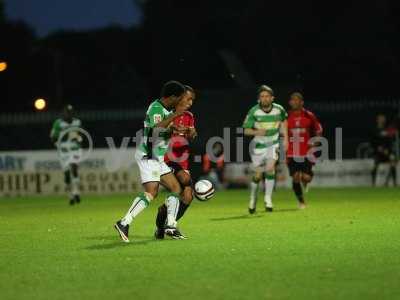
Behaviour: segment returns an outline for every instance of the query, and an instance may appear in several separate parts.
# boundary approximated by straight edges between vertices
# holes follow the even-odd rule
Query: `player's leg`
[[[299,204],[299,208],[305,208],[305,204],[301,182],[302,178],[302,172],[298,170],[294,172],[292,176],[292,188],[297,199]]]
[[[304,172],[302,172],[301,177],[301,181],[303,185],[304,189],[305,187],[305,192],[307,192],[308,185],[312,180],[313,176],[311,174]]]
[[[192,180],[189,171],[181,168],[177,168],[175,172],[176,178],[177,178],[182,189],[181,198],[179,202],[179,207],[178,212],[176,217],[176,221],[179,221],[183,216],[190,205],[193,199],[193,191],[191,185]],[[167,222],[167,207],[164,202],[158,209],[156,220],[156,225],[157,229],[155,235],[157,239],[164,239],[164,229]]]
[[[147,182],[143,184],[144,191],[136,195],[130,207],[124,217],[119,221],[115,225],[115,227],[119,233],[122,240],[129,243],[128,232],[129,234],[129,227],[133,221],[144,209],[148,207],[151,201],[157,196],[159,184],[156,180],[151,182]]]
[[[304,192],[307,193],[308,191],[309,184],[312,180],[314,175],[312,169],[314,164],[311,162],[306,158],[304,162],[301,163],[301,182],[304,188]]]
[[[178,220],[182,217],[188,207],[191,203],[193,199],[192,186],[192,181],[190,173],[187,163],[182,165],[174,162],[169,162],[168,166],[174,170],[174,173],[180,185],[181,185],[182,191],[178,214],[176,219]],[[166,205],[162,204],[158,210],[158,214],[156,220],[156,224],[158,228],[165,226],[167,216],[166,209]]]
[[[264,161],[264,157],[262,153],[258,153],[256,154],[252,154],[251,157],[252,164],[253,170],[253,175],[250,184],[250,197],[249,201],[248,210],[250,214],[254,214],[256,210],[257,198],[258,194],[259,184],[263,178],[263,174],[264,170],[263,167]]]
[[[71,175],[70,160],[70,156],[68,152],[64,152],[60,151],[58,152],[59,156],[59,161],[63,171],[64,175],[64,182],[66,186],[67,191],[70,193],[69,203],[70,205],[74,205],[75,204],[75,200],[72,193],[71,180]]]
[[[165,230],[165,234],[175,239],[181,239],[185,237],[176,229],[177,223],[176,219],[179,209],[180,196],[182,189],[177,179],[172,171],[162,175],[161,178],[161,183],[171,192],[167,196],[165,202],[167,209],[167,220]],[[166,169],[168,167],[165,165]]]
[[[396,186],[397,182],[397,169],[396,171],[397,164],[395,156],[392,154],[390,154],[389,157],[389,172],[386,179],[386,184],[384,185],[388,186],[390,181],[392,178],[393,186]]]
[[[78,171],[78,164],[76,163],[71,163],[70,166],[71,186],[72,199],[73,199],[75,203],[80,203],[81,199],[80,198],[80,179]]]
[[[374,165],[371,173],[372,179],[372,185],[375,186],[376,186],[377,173],[381,160],[378,154],[375,157],[374,161]]]
[[[137,161],[139,168],[142,184],[144,188],[144,192],[137,194],[133,200],[132,204],[123,218],[117,222],[114,226],[118,232],[122,240],[129,243],[128,232],[129,234],[129,227],[132,222],[145,208],[149,206],[150,202],[157,196],[159,187],[160,177],[160,166],[158,162],[154,160],[142,159],[137,159]]]
[[[177,174],[176,172],[176,176],[182,188],[182,195],[177,216],[177,221],[182,218],[188,208],[193,200],[192,180],[191,177],[190,172],[187,170],[182,169]]]
[[[267,213],[268,212],[273,212],[272,194],[274,190],[275,182],[275,178],[277,163],[279,156],[279,144],[277,144],[267,148],[265,154],[265,193],[264,200]]]
[[[144,191],[144,192],[139,193],[134,199],[131,206],[126,214],[121,220],[122,225],[127,226],[125,225],[130,225],[134,218],[142,212],[150,203],[157,196],[159,185],[159,183],[155,181],[156,182],[149,182],[143,183]]]
[[[70,205],[74,205],[75,203],[74,199],[71,192],[71,172],[69,167],[65,168],[63,168],[64,178],[64,182],[67,189],[71,194],[70,201],[69,200]]]
[[[267,213],[268,212],[272,212],[273,210],[272,195],[274,189],[275,181],[275,176],[276,160],[274,159],[268,159],[265,166],[265,193],[264,200]]]
[[[258,194],[259,186],[260,183],[263,178],[263,170],[259,167],[257,168],[256,168],[253,174],[252,179],[250,183],[250,194],[249,205],[248,209],[250,214],[254,214],[256,210],[257,198]]]
[[[303,194],[301,183],[301,169],[299,166],[300,162],[296,162],[294,158],[290,157],[287,162],[288,170],[289,168],[289,173],[292,178],[292,189],[299,203],[299,207],[304,201]]]

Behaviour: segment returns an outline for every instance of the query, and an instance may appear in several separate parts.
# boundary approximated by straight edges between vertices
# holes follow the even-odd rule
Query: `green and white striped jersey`
[[[81,129],[81,122],[79,119],[75,118],[72,119],[71,123],[67,122],[60,118],[54,122],[51,130],[50,137],[54,140],[58,142],[57,146],[62,152],[78,150],[82,147],[80,143],[82,139],[78,129]]]
[[[144,126],[143,139],[137,150],[140,157],[145,157],[155,159],[159,161],[164,161],[164,156],[168,149],[168,146],[171,135],[168,129],[162,128],[156,128],[156,125],[168,117],[173,112],[164,107],[161,101],[158,99],[151,103],[147,110],[144,122]]]
[[[282,122],[287,119],[287,113],[284,108],[280,105],[272,102],[272,107],[270,111],[266,112],[261,108],[259,104],[252,107],[249,111],[243,124],[243,128],[262,129],[266,129],[266,136],[255,136],[253,139],[255,149],[262,149],[279,143],[279,129]]]

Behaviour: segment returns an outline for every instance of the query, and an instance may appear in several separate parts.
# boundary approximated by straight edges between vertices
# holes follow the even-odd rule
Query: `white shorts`
[[[64,171],[69,169],[69,166],[72,164],[78,164],[81,162],[82,156],[82,149],[77,149],[79,150],[73,150],[62,152],[64,151],[59,151],[59,157],[61,166]]]
[[[251,159],[253,167],[257,168],[258,167],[264,166],[267,162],[269,160],[278,160],[279,156],[279,144],[275,144],[264,149],[254,149],[254,153],[251,154]]]
[[[151,159],[136,157],[136,160],[139,168],[141,180],[142,183],[153,182],[160,182],[161,175],[162,176],[172,172],[172,170],[165,162],[156,160],[155,159]]]

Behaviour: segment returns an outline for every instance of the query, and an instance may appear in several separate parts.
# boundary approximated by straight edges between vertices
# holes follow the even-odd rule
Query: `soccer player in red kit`
[[[315,136],[321,136],[323,129],[317,117],[311,112],[305,109],[303,95],[297,92],[291,95],[289,102],[290,110],[288,116],[288,124],[289,144],[287,152],[287,162],[290,174],[293,180],[292,185],[293,190],[299,202],[299,208],[303,210],[306,206],[303,194],[302,183],[305,188],[309,182],[310,183],[313,177],[312,167],[315,163],[316,159],[312,152],[312,148],[317,145],[314,142],[312,145],[310,139]]]
[[[197,135],[195,127],[195,120],[193,114],[188,111],[193,104],[195,97],[195,91],[189,86],[185,86],[186,90],[184,96],[178,105],[183,107],[185,111],[182,115],[174,119],[173,123],[175,127],[179,128],[179,132],[174,132],[170,142],[170,149],[165,155],[164,160],[168,166],[172,169],[182,188],[181,199],[179,205],[179,209],[177,214],[176,221],[182,218],[187,209],[190,205],[193,199],[192,181],[190,171],[189,159],[190,153],[189,140],[193,140]],[[156,227],[155,238],[163,240],[165,233],[164,229],[167,216],[167,206],[164,204],[159,207],[156,222]],[[179,235],[170,236],[175,239],[185,239],[186,237],[179,232]]]

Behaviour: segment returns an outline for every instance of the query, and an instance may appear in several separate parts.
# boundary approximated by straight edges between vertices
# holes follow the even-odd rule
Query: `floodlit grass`
[[[298,211],[292,192],[288,190],[278,190],[274,197],[275,211],[271,214],[264,213],[260,194],[258,214],[249,216],[247,212],[248,191],[234,191],[218,192],[211,201],[204,203],[195,201],[180,223],[180,228],[190,239],[181,241],[168,240],[154,241],[153,236],[156,209],[163,200],[163,194],[134,222],[130,244],[123,244],[111,225],[128,210],[132,196],[84,197],[81,206],[68,207],[66,199],[46,197],[0,199],[0,299],[209,299],[400,299],[400,189],[312,189],[307,196],[309,207],[304,211]]]

